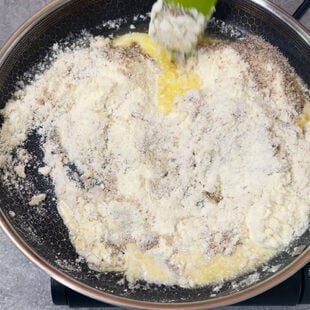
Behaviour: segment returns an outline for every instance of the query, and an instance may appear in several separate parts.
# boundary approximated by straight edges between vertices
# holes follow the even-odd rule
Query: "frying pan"
[[[214,286],[191,289],[155,285],[141,282],[133,289],[129,288],[127,282],[121,285],[117,282],[123,278],[123,274],[110,272],[100,273],[89,269],[85,262],[77,260],[78,256],[68,238],[68,232],[57,212],[54,196],[54,188],[51,179],[38,174],[37,167],[43,164],[38,134],[33,131],[24,145],[33,156],[27,171],[27,182],[34,191],[47,193],[46,203],[43,212],[27,206],[31,193],[12,188],[8,190],[1,182],[0,187],[0,223],[2,228],[23,253],[55,279],[74,290],[98,300],[127,307],[161,309],[167,308],[200,309],[229,305],[250,298],[267,290],[283,281],[292,275],[310,260],[310,233],[309,229],[285,251],[273,258],[267,265],[278,266],[277,272],[263,266],[258,270],[260,277],[251,283],[247,281],[251,273],[225,283],[214,296]],[[24,77],[33,75],[38,63],[48,58],[52,45],[56,42],[72,42],[78,38],[83,28],[95,35],[121,34],[128,31],[134,19],[137,30],[146,31],[148,20],[141,16],[150,11],[153,1],[145,0],[55,0],[43,8],[25,23],[8,41],[0,52],[0,108],[4,107],[8,99],[13,95],[15,82]],[[210,23],[206,31],[210,35],[219,36],[231,40],[251,34],[258,34],[280,49],[306,84],[310,85],[310,36],[308,31],[286,13],[270,3],[262,0],[220,0],[215,14],[215,18],[226,23],[232,31],[223,32],[219,27],[220,23]],[[111,29],[105,21],[123,17],[119,30]],[[10,216],[11,210],[15,213],[15,217]]]

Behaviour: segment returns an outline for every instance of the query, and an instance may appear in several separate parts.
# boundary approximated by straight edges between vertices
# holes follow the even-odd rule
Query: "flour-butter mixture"
[[[207,18],[201,13],[194,8],[188,9],[181,8],[175,5],[169,5],[163,0],[158,0],[153,5],[151,13],[151,20],[149,28],[149,34],[153,40],[159,44],[162,47],[174,53],[176,57],[180,59],[194,51],[198,41],[198,38],[203,34],[205,27]]]
[[[52,178],[59,212],[69,230],[71,241],[79,255],[85,258],[91,267],[103,271],[123,271],[130,282],[142,279],[150,282],[191,287],[220,282],[252,270],[286,248],[289,243],[309,229],[310,199],[310,151],[309,94],[284,58],[277,50],[258,37],[250,37],[233,42],[212,42],[199,47],[196,56],[189,59],[184,66],[175,64],[146,34],[134,33],[112,40],[100,37],[90,37],[90,46],[59,52],[50,67],[36,77],[34,81],[17,92],[2,111],[5,120],[0,133],[0,163],[7,181],[21,184],[26,176],[24,163],[28,153],[22,146],[29,133],[36,129],[41,135],[45,166],[38,171]],[[45,193],[37,193],[29,203],[32,208],[44,202]],[[16,148],[23,156],[11,156]]]

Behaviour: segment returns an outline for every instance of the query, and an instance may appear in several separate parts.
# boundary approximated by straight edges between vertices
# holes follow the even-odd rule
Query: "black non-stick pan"
[[[102,273],[90,270],[85,262],[80,262],[76,253],[68,238],[68,232],[58,214],[54,198],[54,189],[51,179],[38,174],[37,167],[42,165],[42,151],[39,146],[39,137],[34,130],[24,145],[33,156],[27,171],[27,181],[35,191],[48,193],[44,212],[38,212],[36,208],[29,208],[27,204],[32,193],[7,188],[0,183],[0,225],[18,247],[32,260],[57,280],[71,288],[96,299],[114,304],[138,308],[179,308],[183,309],[215,307],[235,303],[258,294],[274,286],[290,276],[310,260],[310,233],[309,229],[285,251],[271,261],[269,265],[279,265],[279,269],[275,274],[271,269],[259,268],[260,279],[247,285],[248,274],[234,280],[236,286],[232,286],[232,281],[227,281],[214,297],[213,286],[191,289],[186,289],[175,286],[171,287],[154,285],[141,282],[135,289],[129,288],[126,282],[120,285],[118,281],[124,277],[121,273]],[[76,40],[84,29],[95,35],[104,35],[128,32],[133,21],[139,31],[147,31],[148,20],[144,15],[150,11],[153,1],[143,0],[55,0],[33,16],[12,36],[0,52],[0,106],[2,109],[15,90],[15,83],[27,73],[28,78],[35,71],[36,65],[47,58],[53,43]],[[259,0],[220,0],[214,17],[230,26],[232,31],[223,32],[219,27],[220,23],[210,23],[206,32],[210,35],[232,40],[251,34],[258,34],[280,49],[306,84],[310,85],[310,33],[291,17],[267,1]],[[110,29],[107,20],[122,18],[119,29]],[[13,211],[16,215],[11,217],[9,211]]]

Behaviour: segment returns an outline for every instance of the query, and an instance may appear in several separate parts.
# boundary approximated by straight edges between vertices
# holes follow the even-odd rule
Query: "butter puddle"
[[[143,52],[157,61],[161,69],[161,72],[157,79],[158,99],[157,97],[158,111],[166,115],[172,111],[178,96],[183,96],[187,91],[200,88],[200,79],[197,74],[180,65],[175,64],[171,59],[168,52],[160,48],[147,34],[141,33],[134,33],[130,34],[127,34],[115,39],[114,44],[117,46],[129,46],[135,43],[139,45]]]

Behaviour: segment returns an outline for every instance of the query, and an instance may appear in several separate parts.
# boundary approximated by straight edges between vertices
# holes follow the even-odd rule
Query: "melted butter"
[[[157,79],[158,99],[157,97],[158,105],[158,110],[162,113],[166,114],[172,111],[178,96],[183,96],[188,91],[192,89],[200,89],[200,78],[196,73],[172,62],[168,52],[166,50],[162,49],[145,33],[133,33],[131,34],[127,34],[120,37],[115,40],[115,44],[121,46],[129,46],[134,43],[138,44],[144,53],[155,59],[160,66],[161,72]]]
[[[198,250],[192,253],[179,253],[175,255],[172,260],[178,265],[181,265],[185,262],[192,262],[184,266],[184,277],[192,280],[195,286],[201,286],[210,283],[214,283],[233,278],[239,275],[241,270],[244,273],[252,270],[270,258],[275,254],[275,250],[271,249],[263,248],[251,242],[250,244],[239,246],[232,255],[226,255],[220,254],[216,255],[209,260],[208,260],[201,254],[201,250]],[[248,252],[253,253],[253,259],[249,259]]]
[[[244,273],[253,270],[258,266],[269,259],[275,254],[276,250],[261,247],[252,242],[246,244],[240,245],[232,255],[225,255],[219,254],[208,260],[203,256],[200,249],[189,252],[179,253],[174,254],[170,259],[170,263],[176,266],[180,266],[185,279],[191,279],[191,286],[202,286],[211,283],[215,283],[236,277],[240,274],[240,270]],[[160,262],[159,258],[155,259],[147,254],[142,252],[133,244],[128,244],[125,256],[127,271],[130,270],[126,275],[129,281],[133,282],[138,279],[142,278],[148,281],[162,283],[168,285],[176,282],[177,275],[170,271],[164,263]],[[252,259],[249,258],[248,252],[252,253]]]
[[[310,102],[306,102],[304,106],[303,111],[298,117],[296,120],[296,124],[301,127],[305,127],[310,120]]]
[[[157,259],[146,254],[141,252],[135,244],[128,244],[126,249],[125,258],[125,264],[127,268],[126,276],[129,281],[133,282],[138,279],[142,279],[148,280],[151,282],[159,283],[172,284],[176,280],[165,264],[158,258]]]

